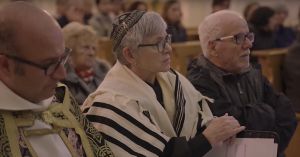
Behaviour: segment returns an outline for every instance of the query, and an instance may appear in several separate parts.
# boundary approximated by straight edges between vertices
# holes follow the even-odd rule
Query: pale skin
[[[154,83],[156,75],[159,72],[165,72],[169,70],[170,68],[170,55],[172,51],[171,45],[167,44],[166,43],[166,48],[165,48],[163,53],[159,53],[156,47],[155,46],[149,47],[142,47],[138,48],[136,52],[132,52],[127,46],[123,50],[123,54],[124,56],[130,64],[129,68],[135,73],[143,80],[150,83]],[[164,33],[146,38],[143,41],[143,43],[156,43],[159,41],[163,40],[167,34],[165,31]]]
[[[6,6],[6,7],[1,10],[1,19],[10,26],[14,33],[15,45],[18,51],[15,55],[13,52],[0,52],[1,53],[9,55],[13,55],[29,61],[43,66],[49,64],[56,62],[60,57],[64,55],[64,51],[65,49],[63,37],[60,27],[56,22],[49,14],[23,2],[17,2]],[[12,59],[4,55],[0,55],[0,80],[15,93],[21,97],[33,103],[38,103],[54,95],[57,84],[59,81],[65,78],[66,72],[63,65],[59,65],[55,72],[45,76],[45,71],[37,67],[22,63]],[[16,69],[18,65],[21,70],[21,73],[17,73]],[[25,20],[22,15],[28,17]]]
[[[217,117],[211,120],[209,124],[205,130],[204,129],[203,134],[208,140],[212,146],[213,147],[221,145],[224,141],[232,137],[238,133],[244,130],[245,128],[244,126],[240,126],[239,122],[232,116],[228,116],[226,113],[225,115],[221,117]]]
[[[245,41],[240,44],[236,44],[233,38],[232,38],[221,41],[209,41],[208,44],[208,51],[207,49],[208,54],[207,59],[209,60],[215,65],[221,68],[222,69],[232,73],[240,73],[242,72],[249,67],[250,48],[252,47],[252,42],[250,42],[246,37]],[[231,23],[227,22],[229,23],[224,22],[222,26],[222,32],[223,36],[226,36],[235,35],[239,33],[248,33],[249,31],[248,26],[245,20],[239,17],[228,17],[231,19],[227,19],[232,21]]]

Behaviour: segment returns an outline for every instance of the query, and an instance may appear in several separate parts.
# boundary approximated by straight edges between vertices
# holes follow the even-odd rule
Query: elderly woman
[[[113,42],[113,50],[117,58],[117,62],[109,72],[97,90],[87,98],[82,108],[87,113],[87,117],[94,125],[99,130],[105,134],[106,139],[115,156],[120,156],[124,157],[133,156],[145,156],[149,157],[160,156],[195,156],[200,157],[207,153],[211,147],[219,144],[244,129],[234,118],[226,115],[221,117],[212,119],[212,115],[207,103],[207,98],[198,93],[188,80],[174,70],[170,69],[171,37],[166,32],[167,25],[159,14],[152,12],[134,11],[132,12],[123,14],[116,19],[111,37]]]
[[[67,85],[77,101],[79,105],[82,105],[87,96],[92,92],[95,91],[98,86],[102,81],[105,75],[110,67],[108,63],[102,60],[95,58],[95,53],[97,46],[97,36],[95,32],[91,27],[83,25],[79,23],[74,22],[69,24],[63,28],[63,32],[65,40],[66,47],[70,48],[72,49],[72,53],[70,57],[68,66],[67,67],[67,76],[63,83]]]

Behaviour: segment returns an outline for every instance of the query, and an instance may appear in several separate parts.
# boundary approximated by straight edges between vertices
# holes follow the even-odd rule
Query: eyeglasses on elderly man
[[[253,32],[249,32],[247,33],[239,33],[234,35],[228,36],[223,37],[215,39],[214,41],[221,41],[225,40],[232,39],[234,40],[236,44],[240,45],[241,44],[247,39],[252,43],[253,41],[254,43],[254,40],[255,36]]]

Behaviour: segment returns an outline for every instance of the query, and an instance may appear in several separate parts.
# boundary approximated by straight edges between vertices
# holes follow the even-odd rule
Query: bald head
[[[38,8],[31,3],[18,1],[18,2],[9,3],[0,9],[0,53],[7,55],[0,55],[0,79],[8,88],[21,97],[35,103],[39,102],[53,96],[58,81],[62,80],[67,75],[64,68],[60,61],[65,55],[65,49],[62,31],[54,19],[46,12]],[[52,72],[48,73],[48,71],[54,68],[54,65],[56,69]]]
[[[227,10],[224,10],[211,14],[205,18],[199,26],[198,28],[198,32],[201,45],[203,53],[207,57],[209,56],[208,43],[208,42],[224,36],[232,35],[232,34],[235,30],[236,27],[240,27],[240,26],[244,27],[248,27],[247,23],[242,16],[238,14],[235,12]]]
[[[18,2],[9,3],[2,7],[0,11],[0,49],[1,53],[21,53],[27,50],[24,50],[30,46],[36,47],[37,41],[41,46],[45,46],[50,42],[44,39],[62,36],[61,31],[59,26],[53,18],[45,11],[38,8],[32,4],[27,2],[18,1]]]

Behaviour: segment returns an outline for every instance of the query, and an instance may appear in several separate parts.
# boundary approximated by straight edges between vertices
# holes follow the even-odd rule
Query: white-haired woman
[[[197,92],[187,79],[175,71],[170,69],[171,37],[166,32],[166,24],[158,13],[150,12],[134,11],[132,12],[123,14],[116,19],[111,37],[113,42],[113,50],[117,58],[117,62],[107,75],[102,83],[96,91],[88,97],[82,108],[87,113],[87,117],[94,125],[98,129],[104,133],[110,147],[115,155],[124,157],[131,156],[186,156],[202,156],[208,152],[211,147],[220,143],[244,129],[234,118],[226,115],[222,117],[212,119],[212,115],[204,96]],[[211,125],[206,125],[209,120]]]
[[[110,66],[106,61],[98,59],[95,56],[96,51],[98,43],[96,32],[90,27],[76,22],[72,22],[64,27],[63,31],[66,47],[67,47],[72,49],[72,53],[70,57],[68,66],[66,67],[67,71],[67,76],[63,83],[67,85],[71,92],[73,94],[79,105],[82,105],[84,101],[91,92],[95,91],[104,78],[106,74],[110,67]]]

